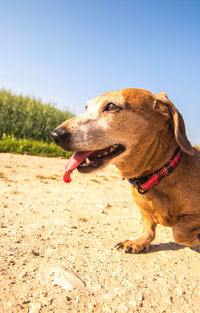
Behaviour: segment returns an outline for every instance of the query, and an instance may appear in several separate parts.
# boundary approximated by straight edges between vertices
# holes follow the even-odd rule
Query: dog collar
[[[171,173],[178,165],[180,161],[183,154],[183,153],[179,147],[178,147],[170,161],[163,166],[163,167],[156,171],[151,175],[145,177],[137,178],[132,178],[128,179],[129,183],[138,189],[138,191],[140,194],[144,194],[150,190],[152,188],[158,184],[161,180],[163,178]]]

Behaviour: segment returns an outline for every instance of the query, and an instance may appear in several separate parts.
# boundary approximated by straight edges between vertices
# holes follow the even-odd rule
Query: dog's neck
[[[138,191],[140,194],[144,194],[157,185],[164,177],[168,176],[171,172],[175,170],[179,163],[183,154],[183,153],[180,148],[181,147],[178,147],[170,161],[166,163],[163,167],[159,169],[150,175],[145,177],[135,178],[128,179],[129,183],[135,187],[136,187]]]
[[[122,177],[128,179],[133,177],[138,178],[148,176],[155,172],[157,170],[162,167],[168,162],[169,162],[172,157],[178,146],[174,138],[173,134],[170,136],[164,132],[158,137],[151,141],[147,138],[144,143],[144,140],[141,145],[139,145],[132,150],[124,159],[115,163],[115,165],[118,169]]]

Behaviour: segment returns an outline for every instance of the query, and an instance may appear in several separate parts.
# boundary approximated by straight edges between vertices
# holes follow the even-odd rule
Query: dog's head
[[[138,157],[143,153],[147,151],[150,145],[157,141],[161,134],[168,133],[181,148],[184,151],[189,154],[193,154],[193,149],[186,136],[184,122],[181,115],[172,103],[170,102],[165,93],[154,95],[148,91],[139,89],[124,89],[104,94],[89,101],[86,106],[86,113],[68,120],[55,129],[51,134],[51,136],[55,143],[64,150],[71,151],[87,153],[88,159],[82,159],[78,167],[79,171],[84,172],[90,172],[105,166],[110,163],[113,163],[120,168],[123,176],[126,177],[130,175],[126,169],[123,174],[123,167],[133,166],[134,154]]]

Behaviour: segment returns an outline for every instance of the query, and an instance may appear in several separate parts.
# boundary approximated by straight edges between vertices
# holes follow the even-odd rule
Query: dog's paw
[[[148,251],[149,247],[149,242],[147,242],[143,237],[139,237],[134,240],[128,239],[122,242],[120,242],[114,247],[118,250],[124,250],[126,254],[127,253],[131,253],[135,254],[145,250]]]

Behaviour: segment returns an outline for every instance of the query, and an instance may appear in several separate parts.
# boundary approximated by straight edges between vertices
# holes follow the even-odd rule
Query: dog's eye
[[[104,111],[117,111],[121,109],[122,108],[113,103],[108,103],[104,109]]]

